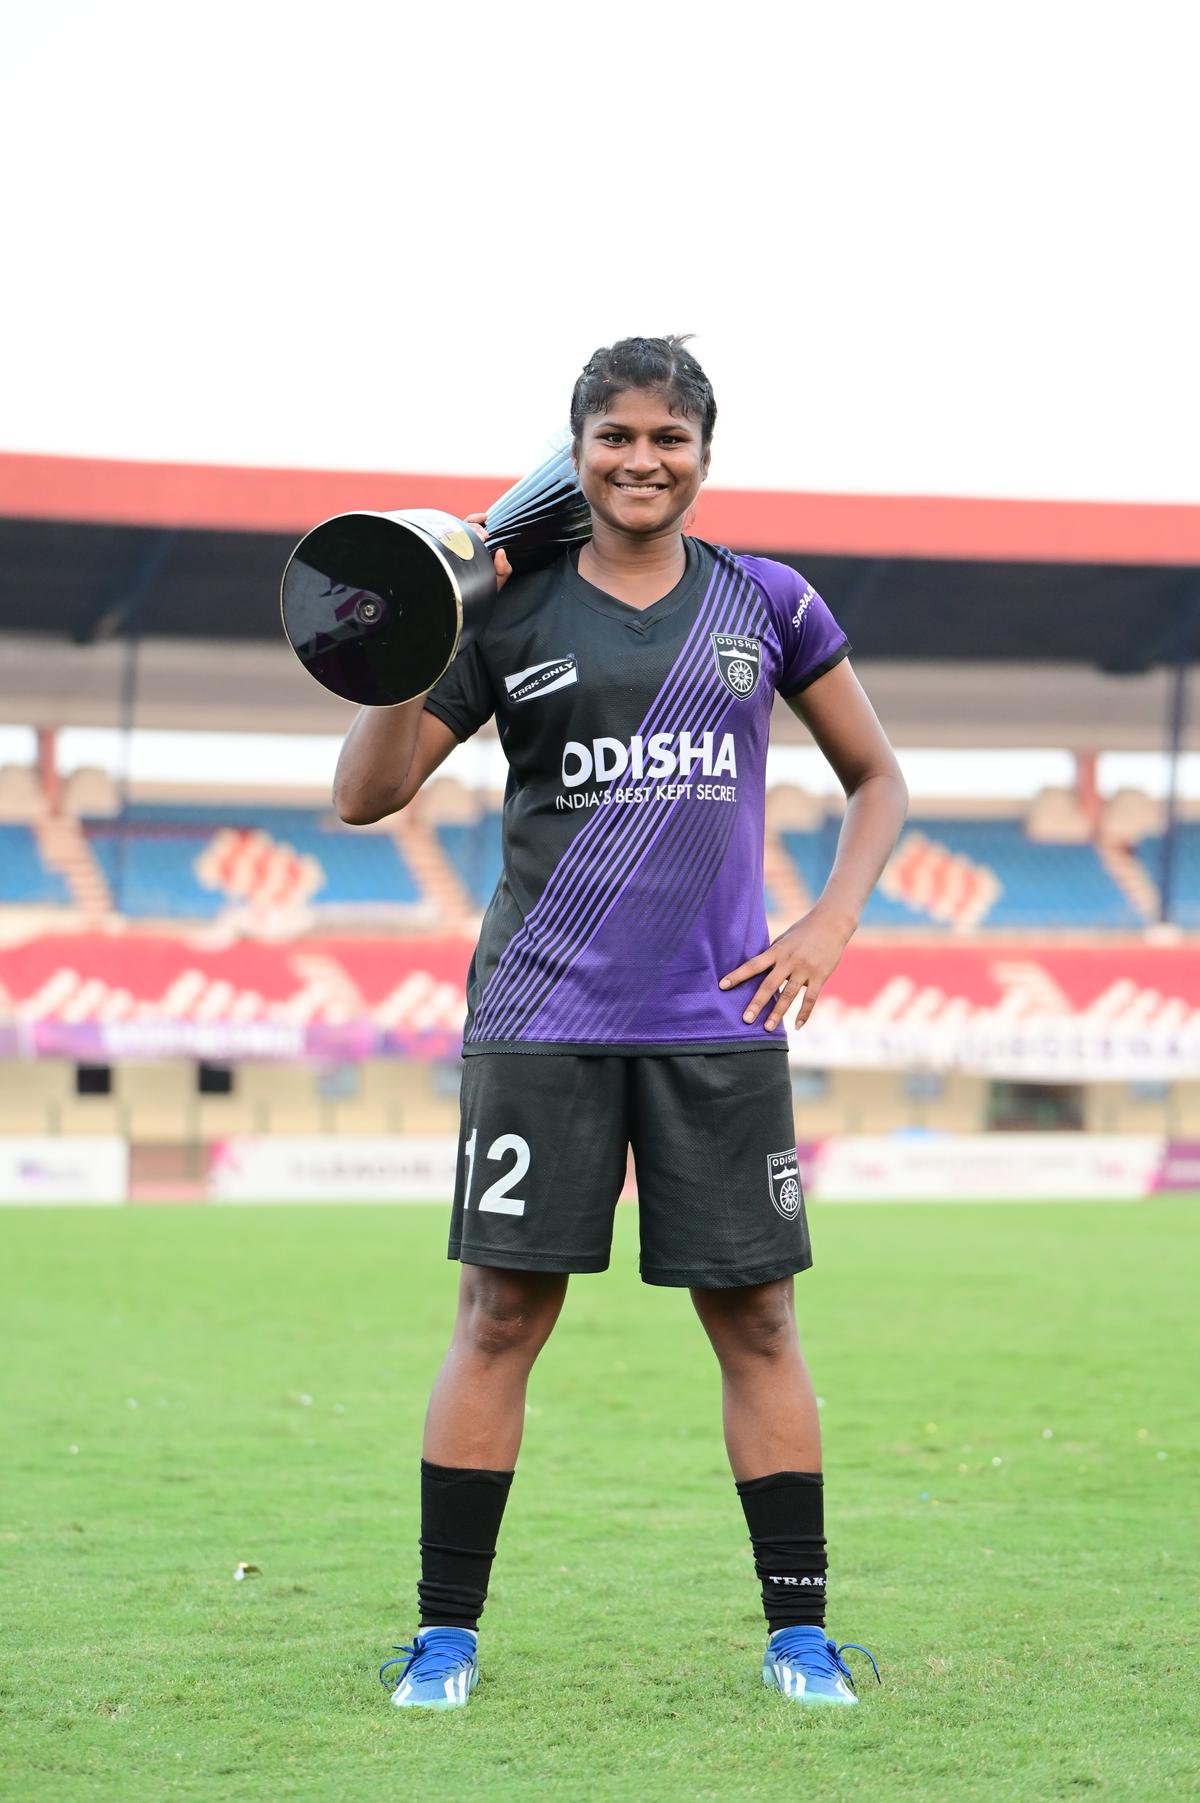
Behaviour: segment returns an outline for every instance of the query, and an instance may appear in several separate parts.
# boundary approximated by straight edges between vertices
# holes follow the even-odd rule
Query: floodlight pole
[[[120,761],[117,785],[118,805],[118,827],[114,847],[115,856],[112,889],[113,904],[119,914],[124,911],[129,797],[131,784],[132,736],[137,717],[141,610],[138,606],[128,619],[121,687],[120,710]]]
[[[1187,718],[1187,691],[1190,666],[1182,660],[1169,666],[1168,747],[1168,774],[1160,875],[1160,899],[1159,918],[1161,923],[1169,923],[1172,915],[1177,858],[1177,845],[1179,769]]]

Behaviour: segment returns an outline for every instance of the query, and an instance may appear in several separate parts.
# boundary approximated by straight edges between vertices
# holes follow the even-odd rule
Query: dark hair
[[[685,348],[689,336],[673,335],[659,338],[631,337],[595,351],[576,382],[570,405],[570,424],[573,442],[578,445],[587,416],[606,412],[614,394],[632,389],[662,391],[674,412],[699,420],[704,447],[712,438],[717,412],[713,389],[697,360]]]

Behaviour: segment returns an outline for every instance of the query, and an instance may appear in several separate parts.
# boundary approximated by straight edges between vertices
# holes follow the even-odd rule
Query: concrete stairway
[[[1156,921],[1159,915],[1160,897],[1158,888],[1143,864],[1125,844],[1120,844],[1101,835],[1094,841],[1097,857],[1139,916],[1148,923]]]
[[[92,853],[77,819],[72,816],[46,814],[31,823],[43,861],[62,876],[77,907],[90,916],[101,916],[112,912],[112,898],[106,881]]]
[[[436,911],[448,928],[459,926],[464,919],[478,912],[443,849],[432,826],[422,815],[419,800],[392,818],[390,829],[421,890],[423,897]]]

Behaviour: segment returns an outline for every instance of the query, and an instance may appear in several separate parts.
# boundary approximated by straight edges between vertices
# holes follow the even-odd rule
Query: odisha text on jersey
[[[598,737],[589,742],[568,741],[563,749],[562,782],[569,789],[592,780],[602,783],[616,782],[628,772],[635,780],[698,776],[737,776],[735,739],[730,731],[722,734],[718,745],[713,731],[705,731],[694,744],[692,735],[686,728],[677,734],[667,732],[653,733],[645,741],[641,735],[633,735],[627,744],[610,737]]]

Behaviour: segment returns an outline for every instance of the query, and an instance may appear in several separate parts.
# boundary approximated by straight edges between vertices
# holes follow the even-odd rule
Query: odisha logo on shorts
[[[771,1201],[777,1213],[786,1220],[794,1220],[799,1213],[802,1202],[802,1189],[796,1152],[793,1148],[778,1154],[768,1155],[768,1176]]]
[[[761,662],[761,644],[757,639],[725,634],[712,634],[711,638],[718,673],[724,686],[737,698],[747,698],[753,694],[758,684]]]

